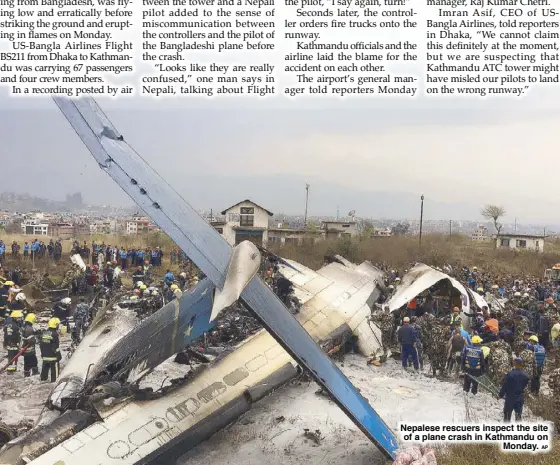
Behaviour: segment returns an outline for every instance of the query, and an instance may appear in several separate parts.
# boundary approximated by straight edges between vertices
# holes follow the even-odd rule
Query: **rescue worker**
[[[179,280],[179,286],[181,290],[185,290],[187,283],[187,275],[184,271],[179,274],[178,282]]]
[[[550,320],[544,308],[540,308],[539,312],[539,316],[536,320],[536,332],[538,333],[538,337],[540,345],[544,347],[545,350],[548,349],[550,338],[550,333],[551,327]]]
[[[540,379],[543,372],[544,365],[546,357],[546,350],[544,346],[539,343],[539,338],[535,335],[529,336],[529,342],[526,347],[534,353],[534,357],[533,372],[530,387],[530,391],[535,394],[538,394],[540,390]]]
[[[417,308],[417,298],[415,297],[407,303],[407,315],[409,318],[413,316],[416,312]]]
[[[70,309],[71,299],[68,297],[62,299],[54,305],[51,314],[52,318],[57,318],[62,325],[68,327],[68,321],[70,314]]]
[[[144,280],[145,276],[142,266],[137,266],[137,268],[135,272],[132,277],[133,283],[135,286],[138,282],[142,282]]]
[[[36,315],[33,313],[29,313],[25,318],[22,331],[22,346],[28,346],[23,355],[24,363],[24,377],[28,377],[38,374],[38,362],[36,354],[36,339],[37,331],[34,326],[36,322]]]
[[[459,369],[461,364],[461,360],[464,348],[468,345],[468,341],[466,339],[461,333],[459,328],[456,328],[453,335],[451,337],[448,342],[447,359],[447,370],[450,371],[455,363],[457,373]]]
[[[518,357],[514,359],[514,369],[509,372],[504,378],[502,386],[497,399],[505,399],[504,410],[504,422],[510,422],[512,414],[515,410],[515,421],[521,421],[522,413],[524,402],[524,391],[530,381],[529,377],[522,369],[523,360]]]
[[[551,329],[551,340],[554,347],[556,347],[560,346],[560,322],[558,318],[559,317],[554,317],[552,321],[553,325]]]
[[[12,360],[19,352],[21,343],[21,326],[17,320],[22,317],[22,312],[18,310],[12,312],[5,322],[4,329],[4,339],[3,343],[4,347],[7,351],[7,357],[8,361]],[[17,360],[11,363],[7,369],[7,373],[11,375],[17,371]]]
[[[419,370],[418,354],[416,350],[415,337],[415,332],[409,323],[410,321],[408,316],[403,319],[403,325],[398,329],[397,334],[398,341],[401,345],[401,359],[403,367],[406,370],[408,366],[408,360],[411,356],[415,371]]]
[[[484,374],[486,368],[483,350],[480,345],[482,343],[482,339],[478,336],[474,336],[472,339],[472,344],[464,347],[461,362],[461,366],[466,375],[464,379],[464,384],[463,389],[465,393],[469,393],[470,390],[474,396],[478,391],[478,382],[471,378],[472,377],[476,378]]]
[[[474,323],[473,324],[473,332],[480,336],[481,335],[482,335],[484,330],[485,324],[482,310],[477,310]]]
[[[502,383],[503,379],[510,369],[512,365],[511,356],[511,348],[504,340],[499,340],[488,344],[490,351],[488,358],[488,362],[487,373],[494,383],[498,384]]]
[[[108,288],[112,288],[113,287],[114,279],[114,269],[112,265],[112,262],[107,262],[107,265],[104,271],[104,286]]]
[[[20,310],[23,312],[24,316],[27,314],[27,310],[28,304],[26,299],[26,295],[22,292],[18,292],[15,297],[10,304],[10,309],[13,310]]]
[[[485,341],[489,342],[498,340],[499,328],[499,323],[496,314],[493,312],[490,313],[490,318],[485,321],[485,333],[484,335]]]
[[[8,281],[7,281],[0,285],[0,317],[3,318],[7,318],[9,315],[7,308],[8,306],[8,299],[10,284],[9,286]]]
[[[450,327],[455,328],[457,323],[459,323],[459,327],[463,329],[463,325],[462,320],[460,313],[460,309],[457,307],[453,307],[453,312],[450,316]]]
[[[182,296],[182,292],[178,285],[176,284],[172,284],[170,288],[172,297],[168,300],[178,299]]]
[[[418,323],[417,317],[411,317],[411,325],[414,331],[414,335],[415,337],[414,341],[417,354],[420,368],[420,370],[423,370],[423,348],[421,340],[421,329]]]
[[[58,329],[61,322],[58,318],[54,317],[48,321],[48,328],[42,332],[40,340],[40,347],[42,359],[42,368],[40,377],[41,381],[45,381],[48,379],[50,371],[50,381],[54,382],[57,380],[59,372],[59,363],[61,359],[61,355],[59,345],[59,340]]]
[[[163,278],[164,283],[169,287],[174,283],[175,279],[174,274],[169,270],[167,270],[165,275]]]
[[[86,330],[88,325],[89,315],[89,305],[85,301],[85,297],[80,297],[78,305],[77,305],[73,316],[74,324],[72,331],[72,339],[75,344],[77,344],[81,341],[82,335]]]

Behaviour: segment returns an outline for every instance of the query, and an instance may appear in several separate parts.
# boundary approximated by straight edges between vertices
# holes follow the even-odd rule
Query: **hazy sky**
[[[560,170],[560,94],[557,90],[537,88],[522,100],[428,100],[422,97],[412,100],[385,99],[343,103],[324,100],[283,102],[268,100],[259,103],[237,100],[185,101],[127,99],[115,101],[98,100],[127,141],[196,208],[223,209],[243,198],[251,198],[277,213],[302,214],[305,182],[311,182],[310,215],[336,214],[336,206],[343,213],[356,207],[358,216],[379,215],[394,211],[396,219],[410,212],[399,203],[415,201],[422,192],[433,206],[429,219],[477,219],[477,213],[483,203],[504,204],[510,218],[525,223],[533,221],[555,223],[559,204],[557,174]],[[53,102],[49,100],[14,99],[0,92],[0,151],[5,171],[0,189],[60,199],[67,193],[81,191],[88,203],[131,204],[129,200],[98,167]]]

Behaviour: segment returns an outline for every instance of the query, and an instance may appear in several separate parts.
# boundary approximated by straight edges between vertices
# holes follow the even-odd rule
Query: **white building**
[[[133,235],[138,234],[145,233],[156,228],[152,223],[150,218],[137,215],[134,215],[132,218],[125,221],[125,228],[126,234]]]
[[[509,234],[505,233],[495,237],[497,248],[507,248],[517,250],[527,250],[539,252],[544,252],[544,242],[545,236],[526,235],[518,234]]]
[[[49,231],[49,224],[44,222],[38,219],[29,219],[22,223],[21,224],[22,232],[24,235],[41,236],[47,236]]]
[[[268,239],[268,234],[269,218],[274,214],[248,199],[247,199],[228,208],[221,213],[225,217],[225,221],[217,221],[211,223],[219,233],[220,232],[230,245],[234,246],[245,240],[248,240],[257,244],[266,246]]]
[[[472,241],[476,241],[483,242],[490,240],[491,238],[489,234],[488,228],[482,225],[479,225],[472,233],[471,237]]]

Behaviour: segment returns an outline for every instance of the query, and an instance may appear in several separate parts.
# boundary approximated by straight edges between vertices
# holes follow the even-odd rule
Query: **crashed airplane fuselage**
[[[390,300],[383,305],[391,312],[397,311],[407,304],[413,299],[437,284],[443,282],[448,282],[460,298],[461,304],[461,316],[464,328],[470,328],[470,319],[464,312],[470,312],[470,302],[468,290],[459,281],[452,277],[425,264],[418,263],[404,275],[402,281],[398,286]]]
[[[251,404],[298,374],[297,364],[267,332],[263,330],[242,343],[228,354],[191,379],[187,384],[158,399],[147,401],[125,399],[113,406],[105,406],[103,402],[96,403],[96,412],[103,419],[80,431],[49,451],[44,453],[48,441],[45,436],[33,436],[25,448],[20,445],[21,455],[34,459],[31,449],[41,453],[31,463],[36,465],[51,464],[58,462],[88,464],[110,464],[173,463],[173,459],[185,452],[251,408]],[[346,328],[356,334],[361,351],[368,354],[382,350],[379,344],[380,333],[375,334],[368,321],[371,311],[366,302],[370,299],[377,300],[380,293],[377,283],[381,273],[367,263],[352,268],[334,262],[317,271],[313,271],[294,262],[289,262],[290,266],[280,265],[279,272],[294,284],[294,293],[304,303],[296,318],[318,343],[326,342],[336,333]],[[56,441],[56,434],[48,435],[49,441]],[[210,305],[205,309],[208,317],[211,309]],[[124,343],[125,337],[118,344]]]
[[[366,303],[373,289],[363,290],[367,284],[372,285],[371,269],[353,270],[354,278],[346,279],[345,285],[332,288],[332,280],[320,276],[307,283],[306,291],[313,296],[314,305],[305,305],[296,321],[282,303],[258,276],[251,279],[241,293],[241,298],[268,331],[259,333],[184,386],[161,398],[145,402],[136,401],[105,410],[106,403],[95,405],[103,420],[95,423],[31,462],[36,464],[69,463],[91,464],[108,463],[151,463],[168,447],[199,441],[216,430],[216,423],[227,422],[243,411],[243,399],[246,406],[276,384],[268,378],[280,374],[282,379],[296,374],[289,367],[298,364],[306,369],[349,417],[380,449],[388,457],[393,458],[398,445],[395,436],[374,410],[316,343],[344,324],[371,331],[367,321],[370,311]],[[221,236],[187,204],[128,146],[93,100],[85,99],[74,101],[55,97],[56,103],[100,165],[172,238],[220,291],[225,294],[224,284],[232,255],[231,249]],[[360,294],[360,298],[349,304],[353,294]],[[267,384],[258,390],[260,382]]]

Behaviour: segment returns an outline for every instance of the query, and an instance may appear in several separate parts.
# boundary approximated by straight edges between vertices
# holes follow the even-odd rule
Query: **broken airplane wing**
[[[61,97],[54,97],[55,102],[99,164],[117,183],[182,249],[198,267],[219,289],[223,288],[232,251],[227,242],[154,171],[124,140],[92,98],[73,100]],[[241,297],[270,333],[298,363],[308,369],[318,383],[328,391],[339,406],[362,431],[390,458],[394,458],[398,446],[395,436],[366,400],[321,349],[264,282],[257,275],[248,284]]]

